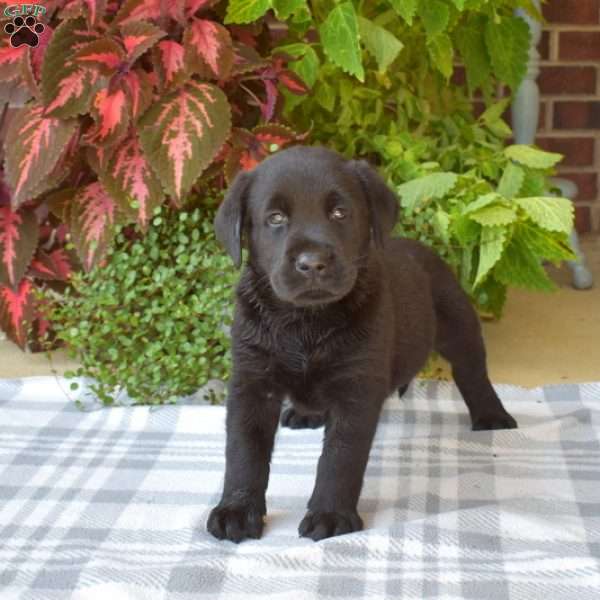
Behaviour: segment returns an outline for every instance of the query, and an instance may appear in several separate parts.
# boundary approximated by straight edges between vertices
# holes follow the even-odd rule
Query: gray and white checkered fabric
[[[600,384],[564,385],[528,390],[500,384],[496,389],[520,424],[518,431],[470,432],[467,413],[455,387],[449,383],[415,382],[403,400],[393,396],[386,404],[371,454],[359,508],[366,531],[317,542],[299,538],[296,531],[314,482],[323,431],[279,431],[267,499],[269,513],[264,538],[237,544],[216,541],[205,532],[207,512],[219,500],[224,470],[224,408],[196,405],[119,408],[82,412],[62,393],[68,383],[49,377],[0,382],[0,599],[87,600],[231,599],[400,598],[576,600],[600,599]]]

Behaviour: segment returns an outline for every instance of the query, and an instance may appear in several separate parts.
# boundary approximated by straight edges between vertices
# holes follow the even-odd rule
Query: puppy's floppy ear
[[[224,247],[233,260],[236,267],[240,267],[242,258],[241,253],[246,205],[246,199],[252,179],[252,174],[248,172],[240,172],[236,177],[226,193],[225,197],[218,210],[214,220],[216,238]]]
[[[399,210],[398,201],[395,195],[375,169],[366,160],[351,160],[349,165],[359,181],[368,206],[371,230],[373,238],[377,246],[382,247],[385,239],[391,232],[397,220]]]

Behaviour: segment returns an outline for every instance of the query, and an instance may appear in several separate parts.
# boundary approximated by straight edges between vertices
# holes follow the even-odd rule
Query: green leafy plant
[[[553,197],[547,180],[560,156],[521,146],[504,147],[512,132],[502,118],[507,109],[510,96],[494,103],[494,91],[501,83],[505,89],[516,90],[525,72],[529,47],[529,30],[525,21],[512,13],[520,7],[536,18],[541,18],[535,6],[527,0],[383,0],[372,2],[319,0],[312,2],[273,3],[254,4],[255,14],[272,6],[276,15],[284,4],[294,16],[278,51],[295,59],[290,66],[312,90],[303,97],[286,97],[285,113],[295,128],[311,127],[311,139],[335,148],[348,156],[364,156],[378,164],[392,186],[398,188],[402,201],[402,221],[395,234],[413,237],[434,246],[456,271],[464,288],[483,314],[501,316],[508,286],[515,285],[546,291],[554,288],[541,265],[545,260],[557,262],[573,257],[567,240],[573,219],[570,201]],[[474,116],[473,100],[476,92],[487,107],[479,119]],[[463,63],[465,85],[451,79],[456,61]]]
[[[401,220],[395,230],[395,234],[421,240],[433,247],[451,265],[465,290],[483,315],[499,317],[505,304],[507,286],[521,287],[541,291],[551,291],[557,288],[542,267],[543,260],[555,263],[574,258],[569,242],[573,216],[572,203],[566,199],[549,195],[546,187],[547,175],[561,156],[522,145],[510,145],[488,159],[486,170],[493,168],[500,173],[498,179],[484,177],[474,169],[462,172],[442,171],[438,162],[432,161],[420,163],[420,176],[396,186],[401,202]],[[394,160],[390,159],[388,170],[394,173]]]
[[[77,370],[66,373],[68,377],[88,377],[94,379],[90,389],[107,405],[114,403],[120,389],[125,389],[129,397],[140,403],[155,404],[174,401],[176,397],[193,393],[210,379],[226,379],[230,363],[228,331],[232,316],[232,288],[237,275],[229,258],[223,253],[215,240],[212,225],[214,209],[204,206],[191,210],[179,211],[157,206],[144,236],[139,225],[127,228],[116,226],[114,246],[108,249],[105,265],[72,275],[71,285],[62,296],[49,289],[38,293],[38,299],[47,318],[54,323],[57,337],[68,345],[69,355],[82,364]],[[70,385],[76,389],[77,381]]]

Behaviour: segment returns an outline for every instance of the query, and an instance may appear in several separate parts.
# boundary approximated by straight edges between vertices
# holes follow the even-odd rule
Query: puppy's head
[[[265,160],[252,171],[240,173],[233,182],[215,218],[216,235],[238,266],[241,262],[241,250],[244,240],[248,246],[251,263],[267,276],[273,292],[282,300],[298,306],[320,305],[338,301],[350,292],[355,285],[360,264],[366,261],[372,244],[382,246],[396,220],[398,207],[395,196],[372,167],[364,161],[348,161],[339,155],[323,148],[297,146],[282,151]]]

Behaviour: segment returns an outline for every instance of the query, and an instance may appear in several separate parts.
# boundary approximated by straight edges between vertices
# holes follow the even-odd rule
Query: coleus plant
[[[35,287],[52,286],[64,288],[73,270],[89,270],[102,262],[117,225],[137,224],[145,231],[154,208],[164,203],[182,208],[191,189],[219,189],[241,168],[250,168],[270,152],[301,137],[276,121],[281,87],[297,95],[308,89],[299,77],[287,68],[285,57],[268,55],[273,38],[263,19],[251,25],[224,25],[226,3],[213,0],[125,0],[58,0],[46,3],[46,26],[35,49],[25,45],[14,48],[5,35],[0,42],[0,103],[22,106],[1,112],[6,127],[0,185],[0,325],[19,346],[31,345],[50,328],[32,294]]]

